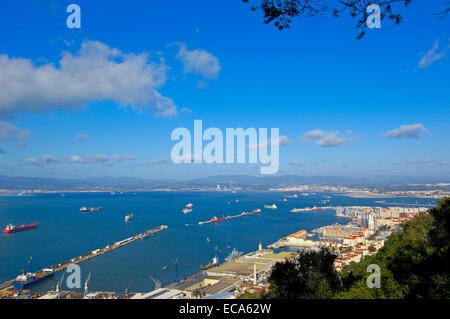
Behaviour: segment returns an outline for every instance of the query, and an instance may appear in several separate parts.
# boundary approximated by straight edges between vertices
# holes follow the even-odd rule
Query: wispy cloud
[[[23,160],[21,164],[24,165],[28,165],[41,166],[49,164],[54,164],[58,163],[58,161],[54,156],[50,155],[45,155],[38,158],[27,158],[24,160]]]
[[[140,112],[148,110],[155,111],[157,115],[166,116],[172,116],[177,114],[177,109],[173,101],[169,98],[162,96],[158,89],[164,85],[168,68],[162,60],[150,63],[148,54],[125,53],[98,41],[84,41],[78,53],[63,52],[59,65],[50,63],[37,66],[30,59],[22,58],[11,58],[6,55],[0,55],[0,117],[7,117],[21,111],[36,113],[47,111],[59,107],[75,109],[83,107],[89,102],[112,100],[123,106]]]
[[[192,110],[188,108],[184,107],[179,110],[181,114],[182,113],[192,113]]]
[[[408,164],[424,165],[431,164],[429,165],[445,166],[449,166],[450,164],[450,162],[448,161],[439,160],[435,160],[427,158],[428,159],[409,159],[405,162]]]
[[[171,158],[172,162],[177,164],[180,163],[187,163],[202,162],[203,160],[203,159],[200,155],[200,157],[193,154],[188,154],[180,156],[175,156]]]
[[[425,128],[423,124],[417,123],[416,124],[408,125],[402,125],[398,128],[387,132],[383,135],[389,138],[409,138],[416,139],[420,138],[423,134],[429,134],[429,131]]]
[[[77,139],[75,140],[79,142],[84,141],[88,141],[90,140],[90,136],[86,134],[77,134],[75,138]]]
[[[182,62],[184,66],[184,72],[197,74],[202,76],[206,79],[213,80],[217,79],[219,72],[221,68],[218,58],[212,54],[204,50],[197,49],[193,50],[188,50],[185,43],[178,42],[179,50],[177,56]]]
[[[356,141],[359,139],[347,137],[341,137],[341,132],[337,131],[325,131],[321,129],[316,129],[305,133],[302,139],[304,142],[308,142],[315,141],[315,144],[320,147],[335,147],[342,146],[346,145],[352,141]]]
[[[64,162],[68,163],[79,164],[104,164],[108,163],[109,159],[105,156],[101,155],[96,155],[83,157],[79,155],[73,155],[69,157],[64,159]]]
[[[136,158],[133,156],[117,155],[113,155],[111,159],[114,161],[118,162],[131,161],[135,160]]]
[[[135,156],[116,155],[109,158],[103,155],[82,156],[78,155],[73,155],[68,157],[64,157],[59,160],[51,155],[45,155],[38,158],[32,158],[34,157],[27,158],[20,163],[23,165],[31,165],[42,166],[48,164],[64,163],[67,164],[83,164],[81,165],[90,164],[94,164],[113,165],[113,162],[120,162],[131,161],[135,160]]]
[[[265,149],[269,147],[273,147],[280,146],[289,145],[293,143],[287,136],[283,135],[281,135],[277,140],[271,139],[273,140],[268,140],[259,144],[248,144],[247,148],[250,149]]]
[[[12,124],[8,122],[2,121],[0,121],[0,141],[14,141],[21,145],[25,144],[26,137],[27,138],[28,138],[30,131],[21,129]]]
[[[426,68],[430,66],[435,62],[445,57],[446,57],[447,51],[450,47],[450,44],[446,46],[439,52],[438,51],[440,45],[439,43],[439,39],[436,39],[433,44],[433,45],[423,56],[419,62],[417,68]]]
[[[171,162],[167,159],[163,158],[159,158],[152,161],[143,163],[135,163],[129,166],[130,167],[141,167],[145,166],[147,167],[159,165],[169,164]]]
[[[319,164],[316,162],[308,162],[310,163],[302,162],[297,160],[293,160],[289,162],[290,165],[296,167],[303,167],[312,166],[316,166]]]

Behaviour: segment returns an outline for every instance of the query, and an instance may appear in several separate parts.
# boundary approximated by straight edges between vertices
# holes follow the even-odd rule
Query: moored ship
[[[94,212],[99,211],[103,208],[101,207],[81,207],[80,210],[80,212],[84,213],[85,212]]]
[[[217,218],[215,215],[210,221],[211,223],[215,223],[220,222],[225,220],[225,217]]]
[[[14,282],[13,286],[16,290],[25,288],[25,287],[52,276],[53,276],[55,270],[51,269],[43,269],[43,270],[37,273],[29,273],[18,275],[14,281]]]
[[[33,224],[17,226],[15,226],[12,224],[7,225],[3,230],[4,233],[13,233],[27,230],[36,228],[39,224],[40,223],[33,223]]]
[[[256,209],[250,212],[245,212],[241,213],[241,216],[245,216],[252,215],[260,214],[261,212],[261,210],[260,209]]]
[[[207,270],[214,267],[219,265],[218,259],[216,255],[212,260],[213,261],[208,264],[204,266],[201,266],[200,269],[203,270]]]
[[[226,258],[224,259],[228,262],[238,258],[243,255],[243,252],[241,252],[237,251],[234,247],[232,251]]]

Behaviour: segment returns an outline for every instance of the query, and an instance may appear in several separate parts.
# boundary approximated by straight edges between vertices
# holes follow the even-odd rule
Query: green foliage
[[[245,292],[245,293],[239,296],[238,299],[262,299],[263,295],[264,297],[263,293],[257,293]]]
[[[283,263],[277,263],[273,268],[269,279],[270,287],[269,292],[266,297],[271,298],[294,299],[318,299],[331,298],[340,288],[341,284],[337,273],[334,268],[334,262],[337,256],[334,252],[328,249],[323,248],[319,251],[302,251],[296,259],[287,260]]]

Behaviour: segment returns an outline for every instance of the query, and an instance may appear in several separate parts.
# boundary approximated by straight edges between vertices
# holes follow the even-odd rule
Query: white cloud
[[[79,155],[74,155],[58,160],[53,156],[49,155],[45,155],[38,158],[28,158],[22,161],[22,165],[34,165],[41,166],[47,164],[61,163],[76,164],[103,164],[112,165],[109,158],[103,155],[99,155],[87,156],[83,157]],[[134,156],[116,155],[111,157],[111,160],[117,162],[129,161],[136,160]]]
[[[421,137],[424,133],[429,135],[429,131],[425,128],[423,124],[417,123],[416,124],[408,125],[403,125],[396,129],[394,129],[384,134],[386,137],[391,138],[412,138],[416,139]]]
[[[26,158],[23,162],[22,160],[22,165],[29,165],[42,166],[48,164],[53,164],[58,163],[58,160],[54,157],[50,155],[44,155],[37,159],[35,158]]]
[[[128,54],[97,41],[84,41],[78,53],[63,52],[62,57],[57,65],[50,63],[36,66],[31,60],[23,58],[11,58],[6,55],[0,55],[0,117],[7,117],[19,111],[35,113],[47,111],[56,108],[80,108],[85,106],[88,102],[112,100],[124,107],[129,107],[140,112],[151,109],[161,116],[171,116],[177,114],[177,108],[171,99],[163,96],[157,91],[165,82],[168,68],[162,60],[157,62],[149,62],[149,57],[146,53],[136,54]]]
[[[14,141],[21,145],[25,144],[25,140],[29,135],[29,130],[23,130],[17,127],[10,123],[4,121],[0,121],[0,140],[3,141]]]
[[[114,161],[121,162],[126,161],[130,161],[135,160],[135,157],[133,156],[116,155],[115,155],[110,158]]]
[[[419,68],[426,68],[430,66],[435,62],[445,57],[446,57],[446,53],[447,51],[450,47],[450,45],[448,45],[439,52],[437,52],[439,48],[439,39],[436,39],[433,44],[432,48],[425,53],[419,62],[418,67]]]
[[[273,147],[280,146],[288,145],[293,143],[287,136],[283,135],[280,135],[277,141],[273,140],[269,140],[256,145],[250,144],[249,144],[247,148],[250,149],[263,149],[267,148],[271,146]]]
[[[79,155],[74,155],[69,157],[64,160],[66,163],[85,164],[105,164],[109,162],[108,158],[102,155],[97,155],[82,157]]]
[[[185,43],[177,43],[179,47],[179,51],[177,57],[183,62],[184,68],[184,73],[192,73],[201,75],[207,79],[217,79],[219,72],[221,68],[218,58],[212,54],[206,51],[197,49],[195,50],[187,50]]]
[[[347,145],[349,142],[357,140],[353,138],[347,138],[339,136],[342,133],[338,131],[325,131],[321,129],[317,129],[308,132],[304,134],[303,139],[304,142],[308,142],[315,141],[315,144],[320,147],[334,147]]]

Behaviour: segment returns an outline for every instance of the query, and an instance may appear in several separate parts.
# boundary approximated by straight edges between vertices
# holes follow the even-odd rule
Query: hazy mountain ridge
[[[82,179],[68,179],[52,178],[30,177],[13,177],[0,175],[0,189],[74,189],[99,188],[138,188],[142,189],[165,188],[200,187],[216,187],[216,185],[227,186],[256,188],[279,187],[293,185],[337,185],[350,186],[385,185],[395,183],[405,184],[410,183],[428,183],[445,182],[445,179],[410,177],[359,178],[339,176],[308,176],[286,175],[264,176],[238,175],[219,175],[200,178],[184,181],[172,179],[162,180],[128,177],[94,177]]]

